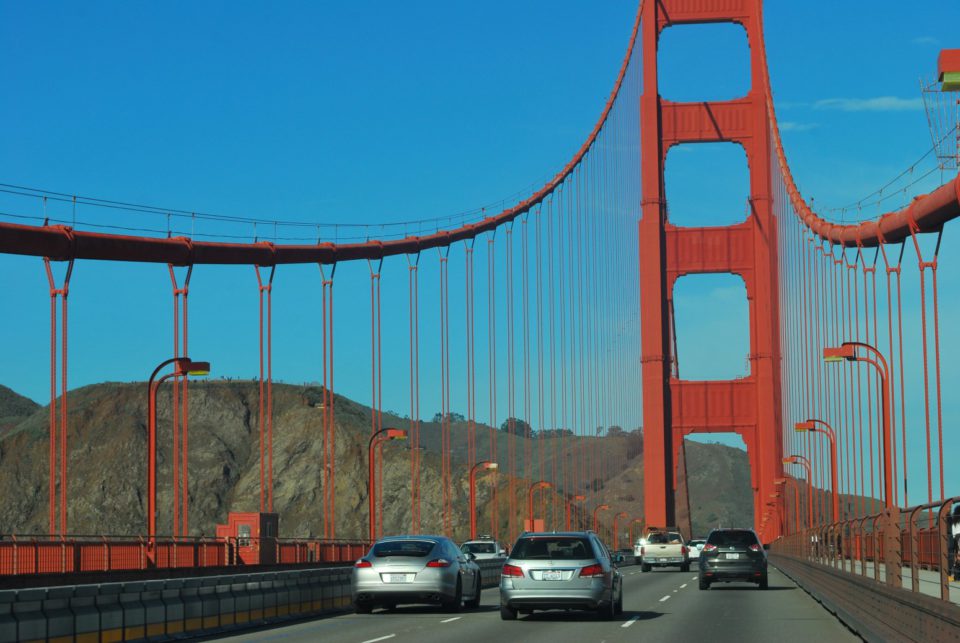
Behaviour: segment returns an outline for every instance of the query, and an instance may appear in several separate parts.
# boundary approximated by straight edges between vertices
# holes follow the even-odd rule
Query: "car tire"
[[[681,572],[686,573],[690,571],[690,565],[691,564],[687,563],[681,565],[680,570]]]
[[[606,621],[613,620],[616,614],[616,602],[612,598],[608,603],[602,604],[597,608],[597,612],[600,618]]]
[[[614,611],[617,616],[623,613],[623,590],[621,585],[617,600],[615,605],[615,609]]]
[[[359,603],[355,603],[354,608],[356,614],[370,614],[373,609],[373,605],[369,603]]]
[[[502,604],[500,606],[500,614],[501,620],[508,621],[517,619],[517,610],[514,609]]]
[[[710,581],[706,580],[705,578],[701,577],[699,580],[698,585],[700,590],[708,590],[710,587]]]
[[[641,572],[650,572],[651,570],[651,565],[642,562],[641,567]]]
[[[475,609],[480,606],[481,598],[482,586],[480,578],[478,574],[477,578],[474,597],[468,601],[464,601],[464,607],[471,609]]]
[[[767,590],[768,588],[768,577],[766,573],[764,573],[764,574],[761,578],[758,585],[759,589],[763,590]]]
[[[452,600],[444,602],[442,605],[444,612],[454,613],[459,612],[463,603],[462,592],[462,586],[460,578],[458,578],[454,597]]]

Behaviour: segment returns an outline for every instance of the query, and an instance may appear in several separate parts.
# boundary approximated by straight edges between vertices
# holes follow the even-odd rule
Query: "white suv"
[[[465,553],[473,554],[477,560],[501,559],[506,559],[506,549],[497,541],[489,536],[482,536],[477,539],[464,542],[459,549]]]

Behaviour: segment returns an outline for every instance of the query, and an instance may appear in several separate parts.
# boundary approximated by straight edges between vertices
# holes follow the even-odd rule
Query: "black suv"
[[[713,582],[744,581],[757,583],[760,589],[768,589],[768,580],[766,546],[761,544],[755,532],[750,529],[714,529],[709,535],[699,557],[699,590],[707,590]]]

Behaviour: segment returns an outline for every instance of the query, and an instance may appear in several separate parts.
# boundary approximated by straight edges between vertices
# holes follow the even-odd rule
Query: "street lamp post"
[[[534,483],[529,487],[528,494],[528,518],[531,530],[533,529],[534,519],[534,507],[533,498],[534,492],[538,489],[552,488],[554,484],[543,480],[541,480]]]
[[[374,447],[384,441],[402,439],[406,439],[408,434],[407,430],[392,428],[383,428],[373,434],[370,438],[368,444],[368,489],[369,511],[369,540],[372,542],[376,540],[376,502],[375,469]]]
[[[794,504],[794,508],[795,526],[794,533],[799,533],[799,489],[795,479],[791,478],[780,478],[775,480],[775,485],[782,485],[786,486],[788,482],[793,482],[794,495],[795,499]]]
[[[807,528],[813,528],[813,487],[812,466],[810,461],[805,456],[794,454],[789,457],[783,459],[783,464],[799,464],[804,467],[807,475],[808,486],[807,503],[808,501]]]
[[[194,361],[187,357],[176,357],[164,361],[155,368],[148,381],[148,434],[147,477],[147,529],[148,541],[152,544],[156,537],[156,509],[157,499],[156,492],[157,426],[157,409],[156,398],[159,387],[162,382],[172,377],[181,377],[189,375],[209,375],[210,367],[209,362]],[[156,379],[161,370],[170,364],[174,364],[174,371]]]
[[[839,519],[839,502],[838,471],[837,450],[836,435],[833,429],[827,422],[816,419],[809,419],[805,422],[795,424],[795,430],[799,432],[810,432],[819,433],[827,436],[830,442],[831,452],[831,474],[832,496],[832,521],[836,523]]]
[[[840,347],[827,347],[823,349],[823,357],[826,362],[853,361],[858,361],[871,364],[878,370],[881,380],[882,416],[882,430],[884,469],[884,500],[886,509],[893,508],[892,440],[890,422],[889,372],[887,363],[881,352],[869,344],[853,341],[843,342]],[[873,355],[876,359],[857,354],[857,348],[863,349]]]
[[[571,531],[571,502],[581,502],[585,500],[585,495],[577,494],[572,496],[567,499],[566,504],[565,527],[567,531]]]
[[[606,510],[610,508],[608,504],[601,504],[596,507],[593,512],[593,531],[598,533],[598,513],[603,510]]]
[[[618,528],[618,520],[621,518],[625,518],[628,516],[627,512],[621,511],[615,515],[613,525],[613,544],[614,550],[619,549]]]
[[[494,470],[498,469],[498,462],[488,461],[480,461],[471,468],[469,476],[469,488],[470,498],[469,502],[470,512],[470,539],[476,539],[477,535],[476,498],[476,492],[475,488],[476,482],[476,475],[479,469]]]

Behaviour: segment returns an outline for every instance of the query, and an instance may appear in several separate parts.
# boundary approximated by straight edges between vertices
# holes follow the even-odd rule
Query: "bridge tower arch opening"
[[[643,84],[640,106],[642,202],[639,241],[641,285],[641,364],[643,384],[645,517],[650,524],[676,524],[676,468],[679,448],[689,432],[733,432],[742,436],[747,447],[754,493],[754,522],[765,542],[780,536],[781,505],[764,500],[776,496],[775,480],[782,475],[781,408],[777,226],[772,207],[770,122],[766,102],[766,80],[763,70],[761,0],[727,0],[708,5],[700,0],[658,0],[644,4],[641,28]],[[750,301],[749,328],[749,374],[743,378],[723,380],[684,380],[674,374],[671,298],[678,277],[704,273],[731,273],[742,277]],[[746,30],[750,51],[750,87],[745,96],[731,100],[673,102],[659,96],[658,47],[665,28],[704,23],[732,23]],[[664,174],[665,160],[671,148],[682,143],[735,143],[743,147],[749,169],[749,195],[746,221],[731,226],[679,227],[668,221]]]

